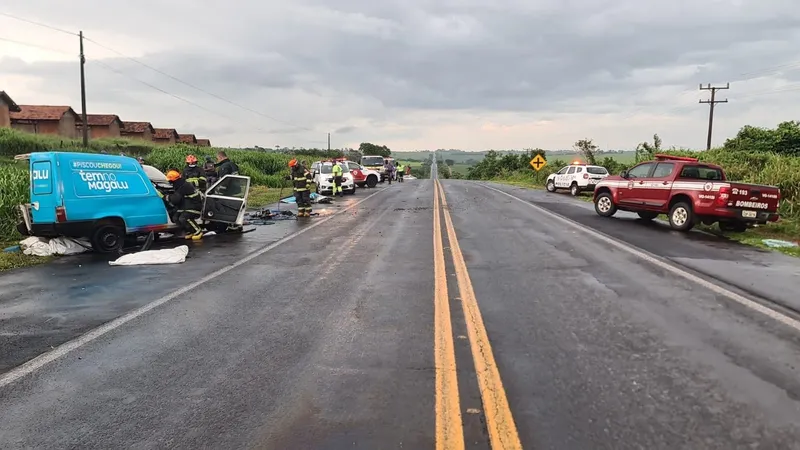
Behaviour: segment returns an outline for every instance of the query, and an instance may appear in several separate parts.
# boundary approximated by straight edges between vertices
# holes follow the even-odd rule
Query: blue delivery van
[[[23,220],[17,228],[24,234],[45,237],[67,236],[88,238],[96,251],[107,253],[120,249],[126,238],[153,232],[159,233],[173,231],[179,228],[170,218],[162,195],[169,193],[171,186],[162,173],[153,167],[143,165],[133,158],[115,155],[63,152],[38,152],[15,157],[29,160],[30,174],[30,202],[20,206]],[[238,175],[228,175],[211,186],[206,193],[201,222],[205,229],[219,231],[243,224],[250,178]]]

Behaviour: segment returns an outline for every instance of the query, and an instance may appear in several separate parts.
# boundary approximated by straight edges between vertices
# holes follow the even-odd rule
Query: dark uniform
[[[196,219],[200,218],[203,205],[200,194],[193,184],[182,178],[179,178],[172,182],[174,188],[174,192],[168,196],[168,201],[177,208],[172,219],[174,223],[178,223],[187,233],[187,236],[202,236],[202,230],[197,223]]]
[[[195,164],[187,164],[183,171],[182,178],[188,182],[193,184],[197,188],[199,189],[201,193],[205,193],[208,187],[206,175],[204,170]]]
[[[211,185],[216,182],[218,178],[216,166],[211,159],[211,157],[207,157],[203,168],[208,185]]]
[[[291,173],[290,177],[292,181],[294,193],[298,209],[298,217],[310,217],[312,209],[310,198],[310,184],[309,180],[310,174],[304,166],[298,163],[291,168]]]
[[[226,175],[238,175],[238,166],[227,158],[216,164],[217,171],[217,175],[220,179]]]

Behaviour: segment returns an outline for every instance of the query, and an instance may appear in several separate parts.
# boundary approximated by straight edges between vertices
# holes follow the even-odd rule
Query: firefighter
[[[343,180],[343,171],[337,160],[332,161],[332,173],[333,177],[332,196],[340,195],[343,196],[343,190],[342,186]]]
[[[310,217],[311,213],[310,192],[308,180],[308,172],[303,165],[299,163],[296,159],[289,160],[289,164],[291,174],[286,178],[292,181],[293,189],[298,211],[298,217]]]
[[[398,160],[398,164],[396,168],[396,173],[397,181],[399,182],[403,182],[403,179],[405,168],[402,163],[401,164]]]
[[[306,202],[306,216],[310,217],[312,213],[311,192],[313,182],[314,182],[312,173],[308,168],[306,161],[303,161],[302,167],[303,167],[306,178],[307,197],[304,197],[304,201]]]
[[[217,173],[216,167],[214,162],[212,156],[205,156],[205,163],[203,168],[207,182],[210,185],[216,182],[218,178]]]
[[[198,161],[195,155],[190,154],[186,158],[186,165],[183,171],[182,178],[186,181],[193,184],[197,188],[199,189],[201,193],[205,193],[207,189],[207,179],[204,170],[198,166]]]
[[[173,184],[174,192],[167,197],[168,202],[176,207],[172,220],[181,226],[185,232],[185,239],[201,240],[203,236],[202,230],[196,221],[201,215],[201,211],[203,204],[200,194],[192,183],[185,180],[177,170],[170,170],[167,174],[167,179]]]

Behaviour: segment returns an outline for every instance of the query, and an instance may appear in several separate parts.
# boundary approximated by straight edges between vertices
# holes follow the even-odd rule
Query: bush
[[[9,237],[16,235],[15,229],[18,216],[16,208],[19,204],[25,203],[28,192],[29,180],[29,173],[26,166],[21,165],[0,165],[0,195],[0,242]]]

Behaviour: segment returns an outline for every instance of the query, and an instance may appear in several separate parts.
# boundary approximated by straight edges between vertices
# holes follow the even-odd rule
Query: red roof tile
[[[87,114],[87,124],[90,126],[110,126],[115,120],[122,122],[118,115],[93,114]]]
[[[70,106],[57,106],[35,105],[19,105],[20,108],[20,112],[11,112],[10,116],[12,120],[54,121],[59,121],[64,115],[69,113],[74,114],[80,123],[80,117]]]
[[[155,128],[153,137],[157,139],[169,139],[174,137],[176,141],[179,139],[176,129],[160,128]]]
[[[196,144],[197,142],[196,136],[193,134],[179,134],[179,140],[181,143],[185,143]]]
[[[124,133],[145,133],[147,129],[153,130],[151,123],[147,122],[133,122],[123,121],[123,128],[121,131]]]
[[[199,138],[198,140],[197,138],[197,144],[201,146],[210,147],[211,145],[210,140],[208,139],[203,139]]]
[[[11,99],[5,91],[0,91],[0,100],[1,100],[8,105],[10,113],[11,112],[20,112],[21,110],[19,106]]]

